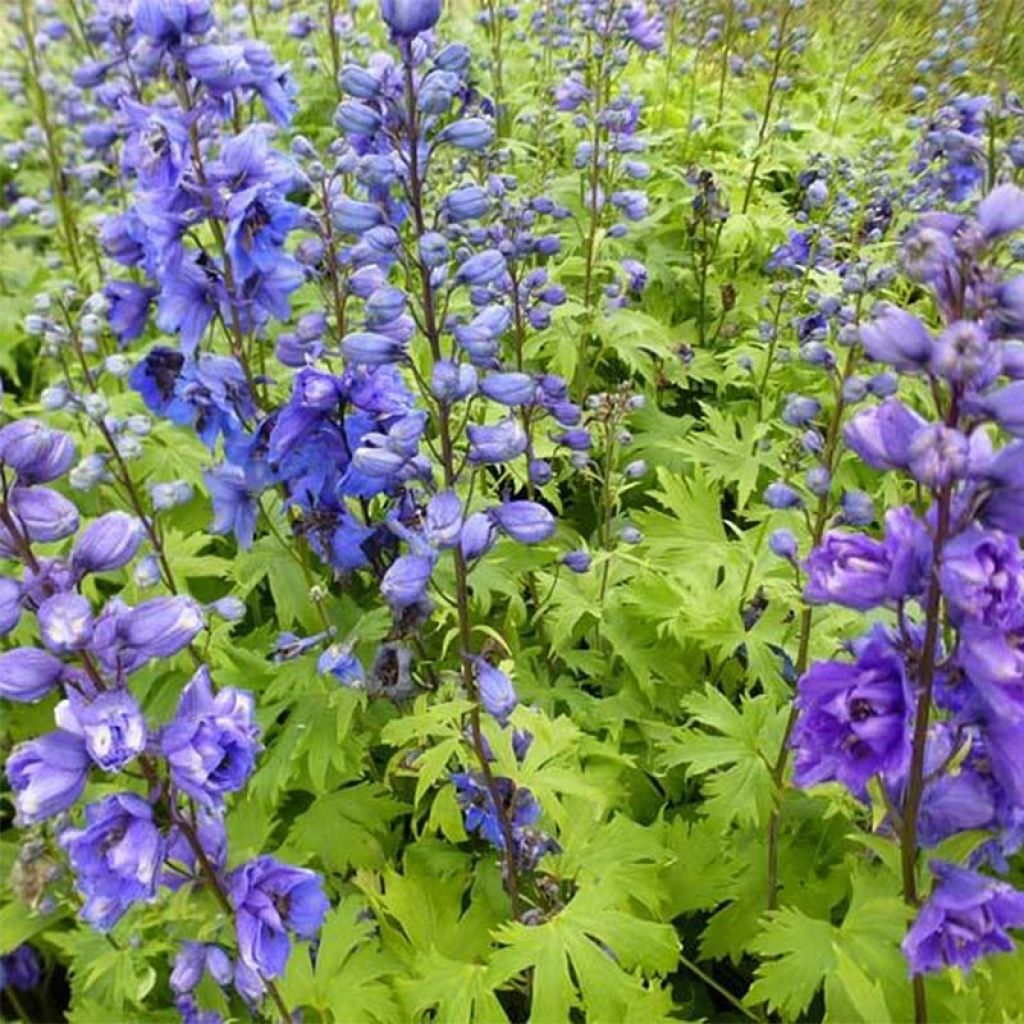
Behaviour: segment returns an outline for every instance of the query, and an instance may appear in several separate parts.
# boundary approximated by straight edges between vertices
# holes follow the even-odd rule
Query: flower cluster
[[[1024,226],[1024,191],[1002,184],[980,202],[973,216],[928,214],[903,239],[904,272],[931,292],[943,322],[936,333],[910,311],[882,304],[858,333],[866,357],[888,365],[907,379],[925,379],[934,404],[926,414],[893,395],[853,416],[844,431],[846,445],[870,467],[907,476],[925,500],[888,510],[882,538],[835,528],[826,532],[806,561],[805,600],[861,610],[890,609],[890,618],[849,644],[850,659],[814,663],[800,680],[792,744],[796,751],[795,778],[800,787],[834,779],[865,801],[873,779],[885,788],[891,828],[903,848],[906,899],[916,905],[916,853],[964,830],[981,829],[992,834],[966,867],[932,863],[933,888],[903,946],[914,974],[950,966],[969,967],[981,954],[1011,946],[1005,927],[1024,925],[1024,897],[976,869],[1005,867],[1005,856],[1020,847],[1024,795],[1018,753],[1024,726],[1024,647],[1024,558],[1018,538],[1024,531],[1020,508],[1024,452],[1019,439],[1001,445],[1000,436],[1024,434],[1021,417],[1024,277],[1003,278],[993,258],[1003,240]],[[846,522],[864,526],[874,518],[867,506]]]
[[[56,729],[14,747],[5,766],[21,825],[49,822],[74,809],[94,776],[119,776],[125,788],[86,804],[82,826],[59,828],[57,839],[70,861],[85,920],[106,932],[137,904],[156,900],[161,886],[203,885],[212,888],[235,913],[240,961],[251,974],[246,996],[256,1004],[283,969],[290,945],[288,934],[313,935],[327,907],[315,874],[262,858],[225,873],[224,797],[243,788],[254,766],[259,740],[251,695],[228,687],[215,692],[208,668],[191,645],[205,627],[206,610],[190,597],[171,593],[130,606],[114,595],[97,610],[81,589],[87,577],[117,573],[137,556],[147,531],[138,519],[120,511],[107,512],[81,530],[78,508],[51,484],[67,473],[77,457],[71,437],[36,420],[21,419],[0,428],[0,557],[20,567],[20,574],[0,575],[0,632],[34,640],[0,653],[0,697],[18,703],[35,703],[60,693],[53,712]],[[184,690],[175,716],[161,727],[151,724],[131,688],[133,676],[156,659],[166,659],[190,649],[198,668]],[[278,917],[252,909],[261,905],[287,908]],[[299,886],[302,902],[292,910],[287,898]],[[56,555],[53,546],[75,537],[68,550]],[[147,785],[140,792],[128,779],[141,776]]]
[[[647,52],[660,49],[663,43],[661,19],[641,3],[618,3],[613,0],[573,4],[569,15],[573,31],[565,37],[576,52],[564,62],[565,77],[554,89],[555,108],[570,115],[579,137],[572,160],[581,173],[584,199],[584,276],[581,296],[588,311],[596,306],[601,294],[615,306],[630,292],[641,291],[647,272],[635,259],[617,269],[600,261],[600,238],[618,239],[627,235],[628,225],[646,218],[650,204],[642,183],[650,176],[650,167],[642,157],[648,144],[639,131],[643,110],[643,98],[616,84],[633,51]]]
[[[105,217],[99,235],[105,253],[119,265],[143,271],[145,284],[134,278],[107,281],[108,320],[122,344],[140,336],[155,301],[157,326],[165,333],[179,335],[181,352],[190,359],[214,322],[228,335],[234,357],[246,365],[253,335],[271,318],[287,318],[290,296],[304,281],[302,266],[285,251],[284,242],[300,220],[300,208],[287,197],[305,186],[293,163],[271,146],[272,127],[258,122],[234,132],[244,105],[258,99],[274,123],[285,124],[291,119],[293,89],[286,69],[276,63],[267,45],[256,41],[220,43],[210,39],[215,20],[209,2],[155,2],[134,4],[128,13],[105,7],[93,20],[93,34],[107,55],[77,72],[78,84],[93,89],[99,102],[115,111],[114,119],[104,125],[108,146],[120,143],[121,177],[133,187],[135,201],[125,212]],[[149,99],[144,91],[147,83],[152,90],[163,84],[166,90]]]

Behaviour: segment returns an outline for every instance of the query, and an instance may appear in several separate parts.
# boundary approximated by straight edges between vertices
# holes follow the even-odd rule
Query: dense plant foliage
[[[1024,981],[1024,689],[1024,105],[1024,16],[1014,0],[829,4],[821,0],[254,0],[12,0],[1,23],[0,190],[0,755],[0,1014],[23,1020],[392,1021],[1023,1020]]]

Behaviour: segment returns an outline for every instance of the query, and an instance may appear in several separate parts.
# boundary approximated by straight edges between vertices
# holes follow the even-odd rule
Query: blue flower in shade
[[[208,669],[203,665],[184,689],[176,716],[160,733],[160,747],[167,760],[174,783],[195,799],[214,805],[222,804],[225,794],[241,789],[252,772],[258,747],[258,728],[253,720],[253,700],[251,695],[230,687],[223,688],[214,695]]]
[[[214,534],[233,533],[240,547],[249,549],[254,537],[259,508],[257,496],[250,490],[244,471],[237,466],[225,463],[203,472],[213,506],[214,518],[209,530]]]
[[[0,991],[9,986],[18,991],[28,992],[37,986],[41,977],[41,965],[39,955],[33,947],[22,943],[10,953],[0,958]]]
[[[352,688],[361,688],[365,686],[365,670],[359,658],[352,652],[350,647],[342,644],[332,644],[319,656],[317,668],[318,672],[331,675],[343,685]]]
[[[141,335],[148,321],[151,303],[156,294],[156,289],[128,281],[111,280],[105,285],[103,291],[108,303],[107,317],[111,330],[122,345],[126,345]]]
[[[284,864],[269,856],[259,856],[235,869],[227,878],[228,897],[236,912],[236,927],[240,959],[246,966],[268,978],[279,977],[284,971],[290,951],[289,930],[302,938],[313,938],[318,933],[329,905],[323,891],[320,877],[313,871]]]
[[[82,917],[101,931],[108,931],[134,903],[155,898],[165,846],[163,837],[154,822],[151,805],[135,794],[123,793],[109,796],[85,808],[85,828],[67,830],[61,834],[59,842],[67,851],[79,891],[85,899]]]
[[[195,360],[190,360],[176,350],[158,346],[150,350],[144,359],[134,367],[129,377],[130,386],[139,393],[149,410],[180,425],[194,427],[202,440],[211,448],[219,435],[232,436],[240,430],[243,423],[254,415],[254,407],[244,372],[235,359],[203,353]]]

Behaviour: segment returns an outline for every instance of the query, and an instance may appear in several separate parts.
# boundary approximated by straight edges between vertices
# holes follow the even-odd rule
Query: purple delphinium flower
[[[214,695],[208,668],[201,665],[183,692],[176,716],[160,733],[160,747],[167,760],[173,781],[189,795],[205,803],[220,805],[226,794],[241,789],[252,771],[258,747],[258,728],[253,719],[253,700],[250,694],[226,686]]]
[[[791,742],[797,751],[794,776],[797,786],[806,787],[830,780],[840,781],[857,796],[864,796],[867,780],[879,773],[898,775],[904,770],[910,750],[908,729],[913,705],[904,659],[882,627],[877,627],[860,647],[855,662],[825,661],[815,663],[798,682],[797,706],[799,713]]]
[[[135,794],[123,793],[109,796],[86,807],[84,828],[66,830],[60,837],[60,843],[67,851],[78,888],[85,900],[82,916],[100,931],[109,930],[135,902],[151,900],[155,897],[164,850],[164,840],[154,821],[152,807]]]
[[[66,730],[60,729],[16,745],[8,758],[5,770],[13,792],[19,821],[27,825],[36,823],[72,807],[84,790],[91,762],[82,737]]]
[[[1018,539],[997,531],[987,531],[975,524],[946,543],[943,551],[939,576],[943,591],[953,611],[954,621],[959,622],[965,619],[988,627],[1008,629],[1024,625],[1024,559]]]
[[[26,992],[36,987],[39,983],[42,973],[39,955],[33,947],[27,944],[21,944],[10,953],[0,957],[0,991],[9,986],[18,991]]]
[[[809,575],[804,597],[814,603],[838,603],[861,611],[916,595],[922,590],[930,555],[930,542],[927,531],[907,507],[887,512],[885,540],[880,542],[859,534],[850,534],[831,531],[825,534],[821,543],[813,550],[804,565]]]
[[[993,952],[1011,952],[1015,946],[1006,929],[1024,927],[1024,894],[1008,884],[967,869],[934,860],[930,866],[936,882],[933,891],[920,910],[902,945],[912,974],[931,973],[951,966],[969,971],[978,959]]]
[[[313,938],[319,930],[329,906],[323,891],[320,877],[313,871],[284,864],[269,856],[259,856],[235,869],[227,878],[228,897],[235,910],[239,953],[242,963],[267,978],[275,978],[283,973],[290,950],[289,930],[304,938]]]

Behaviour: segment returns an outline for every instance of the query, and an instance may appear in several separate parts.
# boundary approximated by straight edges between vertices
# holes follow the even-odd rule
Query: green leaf
[[[673,927],[643,919],[610,905],[608,891],[597,888],[580,892],[561,912],[543,923],[529,926],[518,922],[505,924],[494,935],[503,948],[494,954],[491,964],[491,978],[502,983],[529,970],[534,977],[530,1020],[536,1024],[569,1020],[573,1008],[581,1006],[589,1020],[659,1019],[671,1009],[671,998],[655,979],[676,966],[679,944]]]
[[[751,947],[759,955],[769,958],[758,965],[746,1000],[753,1005],[762,1002],[787,1017],[797,1017],[808,1006],[822,982],[823,977],[835,968],[837,960],[834,944],[836,929],[828,922],[811,918],[795,908],[785,908],[766,916],[766,926]]]

